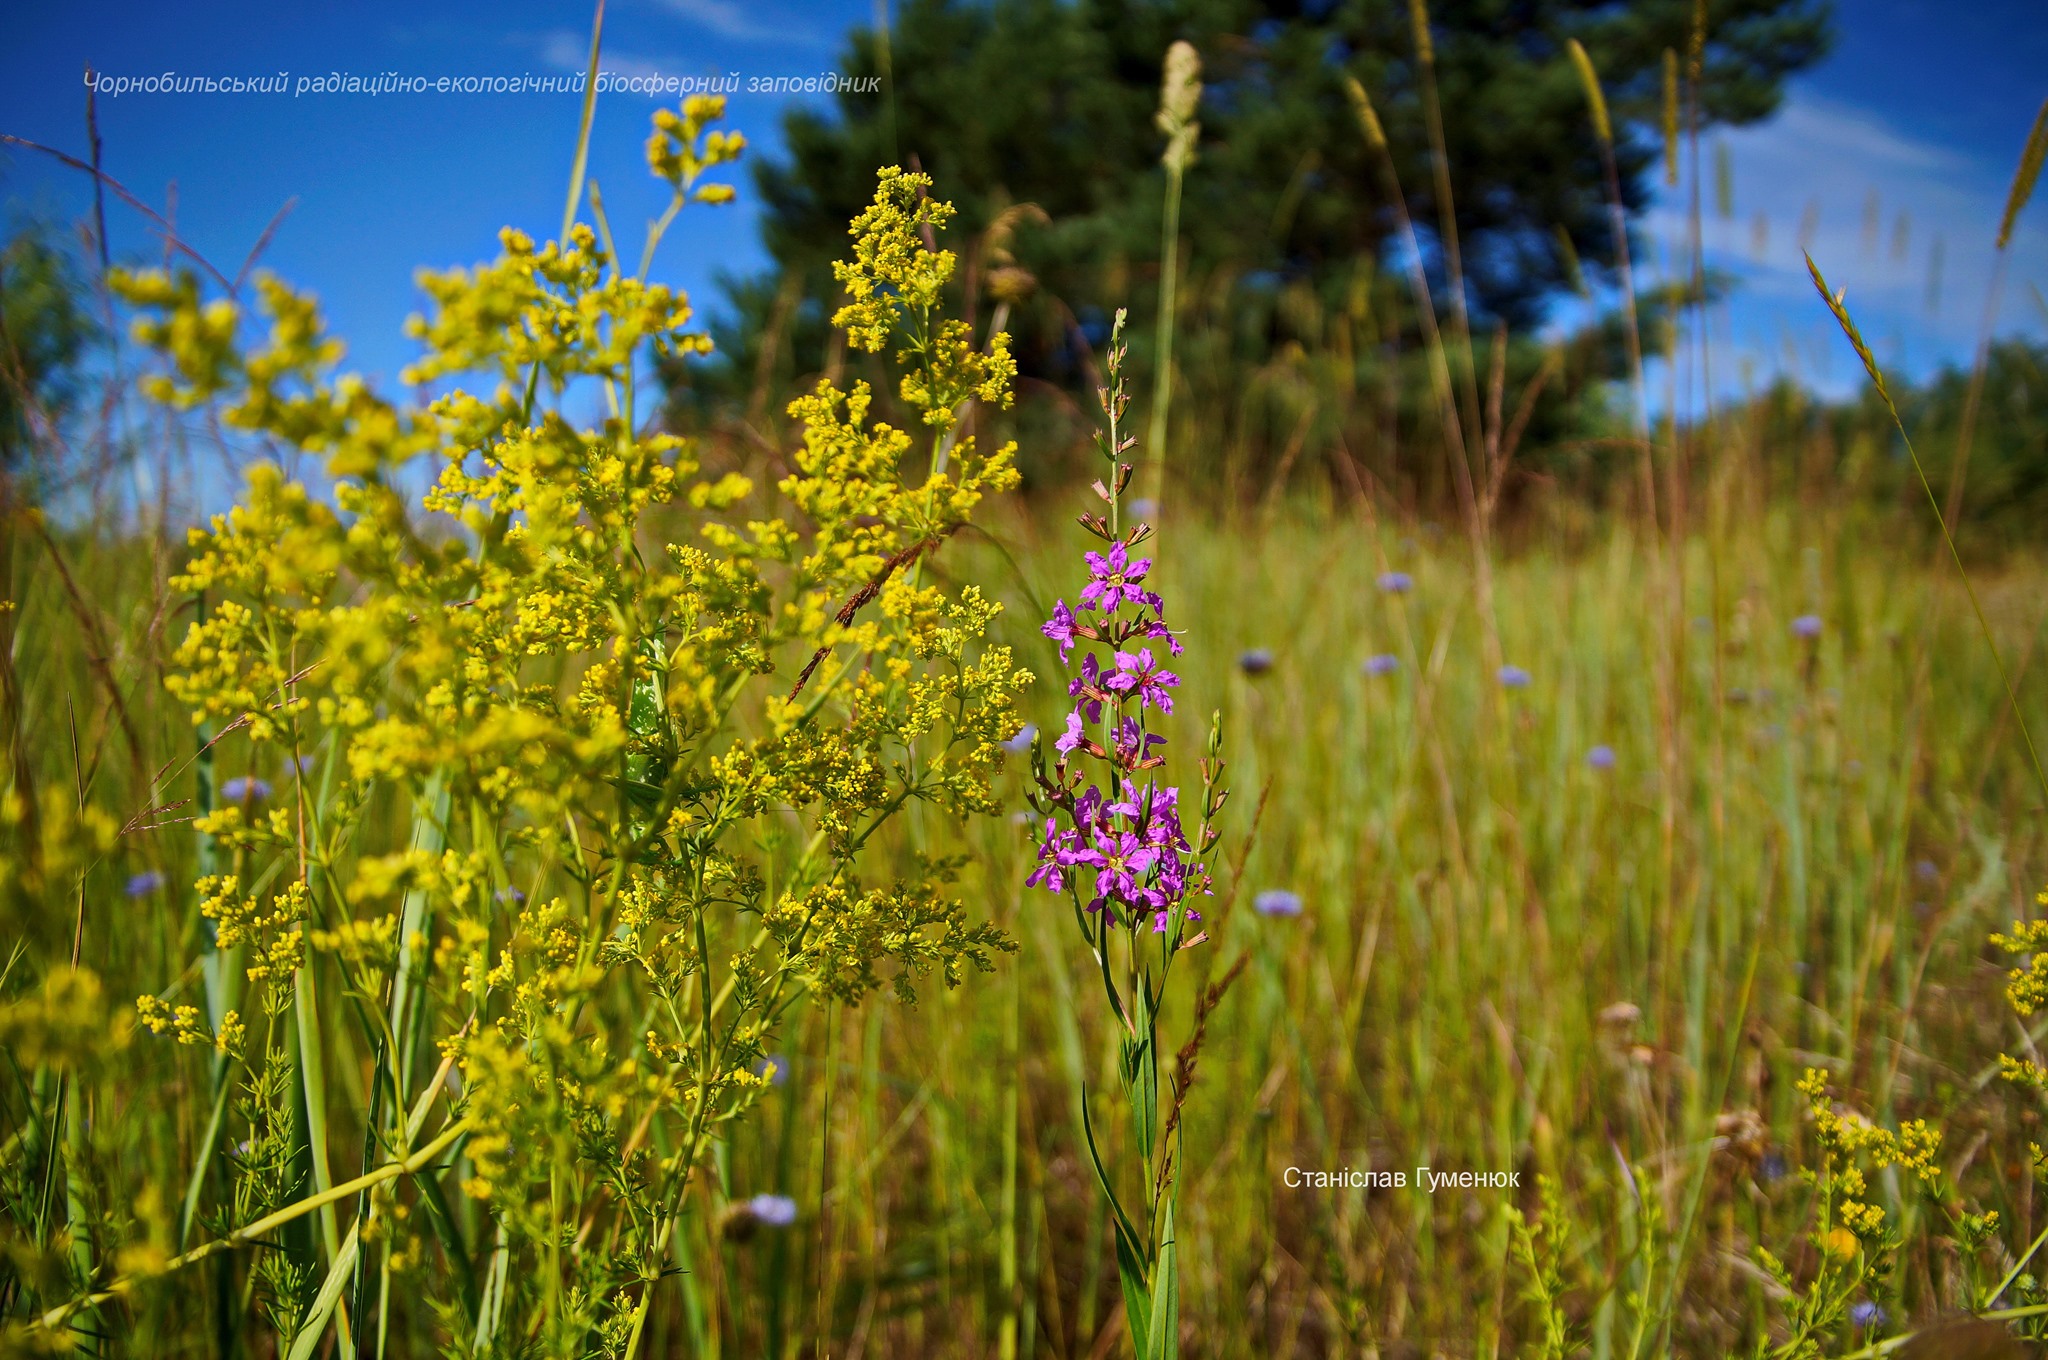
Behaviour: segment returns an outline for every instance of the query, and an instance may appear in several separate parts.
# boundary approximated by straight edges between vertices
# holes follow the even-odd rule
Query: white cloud
[[[1708,262],[1741,281],[1728,302],[1728,326],[1739,363],[1716,362],[1731,378],[1745,364],[1760,377],[1786,372],[1830,392],[1851,389],[1862,377],[1809,280],[1801,250],[1804,246],[1845,299],[1884,364],[1916,377],[1946,362],[1967,362],[1976,344],[1995,255],[1994,244],[2012,167],[1989,165],[1954,148],[1921,139],[1863,108],[1796,91],[1780,114],[1764,125],[1714,134],[1731,156],[1734,204],[1729,220],[1715,213],[1713,146],[1704,144],[1706,217],[1701,229]],[[2048,233],[2040,216],[2048,204],[2038,204],[2013,235],[1999,329],[2045,334],[2042,313],[2028,301],[2028,283],[2048,281]],[[1690,226],[1683,189],[1652,209],[1643,226],[1659,258],[1684,261]],[[1939,242],[1939,291],[1930,307],[1932,261]]]
[[[807,45],[814,41],[812,36],[786,25],[777,25],[759,20],[745,7],[731,0],[658,0],[662,8],[692,24],[720,36],[739,41]]]

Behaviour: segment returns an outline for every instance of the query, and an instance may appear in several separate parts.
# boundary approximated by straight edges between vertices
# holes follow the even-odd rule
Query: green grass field
[[[1759,1244],[1804,1269],[1812,1142],[1792,1080],[1810,1065],[1881,1123],[1926,1117],[1944,1132],[1942,1198],[2001,1213],[2000,1243],[1980,1253],[1994,1277],[2038,1230],[2026,1150],[2036,1113],[1996,1072],[1998,1053],[2032,1051],[2001,999],[2003,961],[1987,944],[2048,878],[2025,761],[1993,668],[1952,572],[1885,522],[1830,506],[1755,508],[1731,471],[1679,562],[1626,528],[1591,529],[1571,553],[1529,547],[1491,555],[1490,610],[1481,605],[1466,543],[1431,526],[1351,507],[1287,505],[1261,517],[1178,520],[1163,538],[1161,574],[1188,627],[1184,703],[1222,709],[1235,772],[1228,862],[1197,971],[1250,961],[1213,1019],[1189,1110],[1183,1228],[1185,1351],[1213,1355],[1517,1354],[1539,1328],[1506,1211],[1533,1208],[1539,1173],[1562,1186],[1561,1307],[1591,1355],[1746,1350],[1785,1307],[1752,1261]],[[1114,1354],[1115,1272],[1080,1138],[1077,1091],[1110,1085],[1109,1027],[1066,910],[1020,883],[1031,854],[1022,826],[990,818],[963,832],[926,815],[904,838],[973,855],[964,897],[1022,946],[990,976],[920,1003],[808,1008],[778,1043],[789,1074],[716,1161],[729,1198],[787,1192],[799,1220],[731,1241],[708,1229],[653,1353],[809,1354],[817,1337],[836,1355]],[[15,544],[21,740],[50,816],[76,791],[121,819],[138,810],[135,772],[187,765],[191,738],[156,680],[182,606],[160,583],[171,546],[59,535]],[[70,943],[116,998],[158,988],[197,939],[193,836],[169,817],[86,866],[73,917],[22,923],[14,963]],[[197,1152],[204,1062],[165,1042],[140,1040],[96,1070],[66,1192],[132,1227],[143,1191],[173,1197]],[[1058,666],[1027,624],[1062,581],[1075,535],[1050,508],[1002,516],[991,536],[1015,562],[963,539],[936,569],[996,581],[1013,606],[1002,627],[1042,676]],[[1876,1190],[1903,1232],[1889,1311],[1913,1319],[1978,1302],[1942,1211],[1891,1179]],[[2040,567],[2018,560],[1979,581],[2002,648],[2029,693],[2042,620]],[[1289,1189],[1287,1171],[1517,1171],[1521,1189]],[[338,1016],[323,1016],[335,1102],[361,1104],[363,1053]],[[10,1051],[10,1122],[21,1118],[37,1073]],[[1270,888],[1299,894],[1299,917],[1260,915],[1250,898]],[[122,884],[154,869],[168,886],[131,900]],[[1057,695],[1040,685],[1031,714],[1052,723]],[[1272,669],[1249,676],[1236,659],[1261,647]],[[1375,586],[1385,570],[1413,577],[1404,594]]]

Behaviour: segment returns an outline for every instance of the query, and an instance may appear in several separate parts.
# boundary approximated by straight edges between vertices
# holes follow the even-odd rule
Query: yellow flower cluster
[[[1942,1175],[1938,1160],[1942,1133],[1924,1120],[1910,1120],[1894,1132],[1853,1111],[1839,1108],[1829,1099],[1825,1074],[1817,1069],[1807,1069],[1796,1088],[1808,1098],[1813,1127],[1824,1158],[1824,1171],[1837,1195],[1836,1212],[1840,1225],[1858,1242],[1874,1242],[1884,1230],[1884,1210],[1869,1202],[1866,1175],[1859,1163],[1866,1160],[1877,1170],[1898,1167],[1911,1173],[1924,1184],[1933,1185]],[[1855,1246],[1845,1239],[1832,1239],[1834,1246]]]
[[[864,349],[900,338],[901,400],[920,438],[877,418],[875,393],[823,383],[789,407],[804,435],[770,489],[691,441],[646,429],[634,402],[636,362],[704,350],[684,295],[620,267],[604,222],[544,245],[508,229],[494,262],[421,278],[430,311],[409,326],[424,351],[405,379],[451,388],[425,405],[395,404],[333,368],[341,353],[310,300],[266,279],[255,303],[268,337],[246,351],[237,307],[205,300],[191,277],[135,273],[116,280],[165,362],[152,390],[179,406],[219,405],[228,424],[325,461],[323,493],[257,463],[241,504],[196,532],[176,586],[198,600],[168,686],[231,756],[290,794],[205,811],[197,823],[223,858],[199,885],[217,950],[234,955],[275,1016],[325,968],[371,1013],[354,1064],[400,1086],[354,1105],[384,1122],[341,1134],[343,1146],[392,1146],[419,1079],[410,1055],[437,1049],[453,1063],[473,1194],[532,1262],[555,1261],[565,1225],[607,1221],[614,1275],[518,1294],[543,1315],[506,1335],[610,1335],[645,1292],[615,1285],[658,1274],[692,1174],[767,1083],[758,1070],[776,1023],[810,991],[848,1003],[936,972],[950,987],[1010,945],[948,892],[955,865],[913,858],[866,882],[878,832],[915,800],[957,816],[987,810],[1026,671],[985,638],[999,607],[976,590],[927,584],[924,567],[989,495],[1015,487],[1014,444],[980,453],[967,410],[1007,405],[1014,367],[1000,334],[978,347],[968,326],[941,316],[954,258],[925,242],[951,215],[922,177],[890,169],[858,222],[842,324]],[[723,101],[695,99],[656,118],[647,159],[683,205],[731,197],[701,175],[741,154],[743,138],[713,129]],[[142,997],[136,1011],[150,1030],[244,1057],[239,1015],[210,1033],[197,1007]],[[601,389],[606,418],[579,424],[567,391]],[[401,471],[420,458],[435,464],[423,497]],[[405,1205],[386,1194],[375,1212],[399,1234]],[[332,1019],[298,1016],[301,1040]],[[488,394],[451,386],[474,374]]]

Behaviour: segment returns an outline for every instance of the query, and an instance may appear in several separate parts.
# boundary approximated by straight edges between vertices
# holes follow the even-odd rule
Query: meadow
[[[1958,563],[1931,508],[1858,493],[1868,468],[1821,436],[1792,448],[1761,405],[1641,432],[1642,470],[1598,500],[1526,487],[1503,509],[1503,405],[1441,447],[1481,488],[1429,501],[1331,461],[1256,467],[1222,445],[1236,408],[1196,384],[1101,491],[1180,645],[1168,761],[1209,889],[1095,909],[1026,884],[1054,836],[1070,661],[1042,625],[1085,582],[1082,481],[1014,474],[1003,347],[951,322],[941,185],[883,174],[845,270],[848,362],[764,441],[659,432],[635,357],[645,343],[694,352],[675,303],[569,203],[559,250],[508,233],[497,261],[429,282],[421,381],[484,373],[475,395],[416,408],[337,382],[310,301],[272,284],[225,312],[169,275],[115,276],[150,358],[143,458],[167,481],[213,413],[313,472],[254,474],[235,514],[193,533],[117,496],[5,505],[0,625],[5,734],[1,1353],[28,1355],[1348,1356],[1993,1354],[2043,1326],[2038,934],[2048,863],[2037,760],[2046,565],[2028,548]],[[694,213],[740,147],[699,102],[657,124],[649,163]],[[1484,380],[1450,319],[1429,348],[1447,418]],[[1078,688],[1112,711],[1095,756],[1134,781],[1150,745],[1119,746],[1125,690]],[[860,376],[873,378],[895,429],[865,420]]]

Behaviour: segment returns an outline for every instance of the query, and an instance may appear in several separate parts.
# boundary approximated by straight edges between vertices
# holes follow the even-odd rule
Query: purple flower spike
[[[1596,770],[1610,770],[1616,765],[1616,755],[1612,747],[1604,744],[1600,744],[1592,747],[1588,752],[1586,762],[1589,767]]]
[[[1413,578],[1409,573],[1398,571],[1389,571],[1380,574],[1377,579],[1378,588],[1384,593],[1395,594],[1408,593],[1413,587]]]
[[[1303,912],[1304,906],[1302,898],[1292,891],[1281,889],[1269,889],[1254,895],[1253,907],[1259,914],[1271,917],[1299,917]]]
[[[1799,637],[1809,639],[1817,638],[1823,630],[1823,623],[1820,617],[1814,614],[1802,614],[1793,620],[1791,626],[1793,633]]]
[[[1498,682],[1505,687],[1515,689],[1528,687],[1531,682],[1531,674],[1518,665],[1508,664],[1501,667],[1498,673]]]
[[[1367,658],[1362,667],[1364,673],[1369,676],[1383,676],[1393,674],[1399,667],[1399,659],[1393,654],[1377,654]]]

